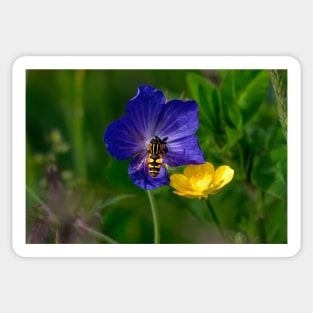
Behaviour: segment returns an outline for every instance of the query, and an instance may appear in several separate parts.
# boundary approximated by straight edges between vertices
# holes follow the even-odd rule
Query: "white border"
[[[295,58],[288,56],[172,56],[49,56],[25,56],[16,60],[13,65],[12,99],[13,103],[12,116],[12,239],[13,249],[17,255],[24,257],[290,257],[296,255],[301,247],[301,136],[301,68],[299,63]],[[115,245],[93,244],[73,244],[65,245],[49,244],[35,245],[25,243],[25,214],[25,140],[26,136],[25,131],[26,85],[25,76],[25,69],[288,69],[288,244],[162,244],[158,245],[148,244],[123,244]]]

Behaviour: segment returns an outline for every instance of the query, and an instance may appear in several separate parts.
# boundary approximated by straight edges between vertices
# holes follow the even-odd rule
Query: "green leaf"
[[[220,87],[220,90],[222,98],[223,103],[226,103],[227,106],[229,106],[233,105],[237,103],[237,98],[235,90],[234,76],[234,72],[233,70],[229,70],[226,74],[222,83]]]
[[[205,78],[199,75],[191,73],[187,77],[187,83],[193,98],[198,102],[199,106],[199,110],[200,120],[202,119],[206,126],[211,132],[215,133],[218,129],[219,117],[219,106],[218,99],[216,93],[216,88]],[[213,93],[214,95],[214,99],[212,99]]]
[[[218,89],[214,89],[212,93],[212,105],[214,108],[214,115],[211,116],[215,118],[215,129],[219,134],[221,131],[221,97],[220,93]]]
[[[273,183],[275,179],[275,170],[271,159],[270,156],[266,155],[256,158],[256,159],[251,175],[252,182],[258,187],[265,191],[267,191]]]
[[[222,149],[223,154],[224,153],[232,147],[243,135],[243,131],[233,128],[226,126],[225,129],[227,137],[227,142]]]
[[[204,77],[198,74],[193,73],[189,73],[186,78],[189,89],[193,98],[197,101],[199,101],[199,85],[203,85],[207,93],[210,95],[215,87]]]
[[[241,89],[238,94],[238,105],[241,111],[244,123],[246,123],[256,114],[266,95],[268,91],[270,81],[269,76],[269,71],[264,70],[259,72],[256,76],[249,80],[245,86],[240,86]],[[238,79],[241,79],[237,73]]]
[[[217,119],[212,107],[211,95],[208,95],[206,88],[202,85],[200,83],[198,92],[199,96],[199,103],[200,113],[205,119],[206,125],[211,131],[215,132]]]
[[[252,171],[252,180],[255,185],[265,191],[270,193],[276,197],[282,199],[287,199],[287,147],[283,146],[272,151],[268,155],[262,156],[257,159]]]
[[[275,179],[275,180],[271,186],[267,189],[268,192],[274,196],[283,200],[286,200],[287,198],[287,186],[282,180],[278,178],[279,179]]]
[[[26,186],[27,193],[31,196],[30,197],[38,203],[48,207],[46,203],[33,191],[30,187]]]
[[[275,179],[273,183],[268,190],[268,192],[279,198],[283,199],[287,199],[287,146],[283,146],[278,148],[271,151],[270,155],[272,160],[275,165],[274,164],[275,174]]]
[[[91,211],[100,211],[104,209],[109,206],[111,206],[125,199],[135,197],[135,195],[129,194],[122,194],[124,195],[120,195],[109,198],[103,201],[104,200],[98,200],[91,209]]]
[[[233,127],[239,130],[242,129],[243,120],[242,119],[241,113],[239,109],[236,105],[230,105],[225,108],[226,112],[227,119],[226,120],[229,126],[232,127]]]
[[[278,119],[276,121],[269,131],[268,134],[267,138],[266,138],[268,150],[272,150],[277,148],[277,145],[286,145],[286,140],[281,130],[281,127],[279,122]]]
[[[246,132],[248,136],[248,137],[249,144],[253,150],[256,154],[261,153],[265,153],[263,152],[267,150],[267,143],[266,138],[267,140],[267,135],[264,129],[255,125],[253,125],[246,128]]]
[[[235,85],[234,88],[236,92],[237,95],[240,95],[247,87],[250,83],[252,81],[261,73],[261,70],[235,70],[233,71],[234,75],[234,81]]]
[[[274,149],[270,152],[270,155],[274,162],[283,162],[287,161],[287,145],[283,145],[283,146],[278,147]]]
[[[220,88],[221,92],[223,105],[225,112],[225,118],[229,126],[240,128],[242,123],[245,124],[256,114],[258,109],[266,95],[269,87],[269,72],[266,70],[229,70],[225,76]]]
[[[224,113],[223,116],[228,126],[234,128],[238,129],[242,129],[242,118],[240,110],[237,104],[237,96],[235,80],[236,78],[235,71],[229,71],[225,77],[220,90],[221,94],[221,99]]]

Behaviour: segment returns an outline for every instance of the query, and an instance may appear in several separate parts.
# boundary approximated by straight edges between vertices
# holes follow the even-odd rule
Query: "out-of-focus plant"
[[[118,243],[96,228],[101,228],[102,220],[100,213],[104,208],[130,196],[126,195],[116,197],[95,203],[90,207],[85,208],[81,206],[84,202],[84,193],[80,190],[67,190],[56,166],[53,162],[46,166],[45,176],[46,186],[46,195],[44,201],[27,186],[27,191],[31,198],[37,203],[32,209],[28,210],[28,243],[95,243],[99,242],[106,243]]]

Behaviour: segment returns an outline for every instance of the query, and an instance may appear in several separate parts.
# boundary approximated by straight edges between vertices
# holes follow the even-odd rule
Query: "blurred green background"
[[[209,198],[229,243],[287,243],[287,168],[286,113],[287,71],[249,70],[27,70],[26,75],[27,81],[26,102],[26,178],[27,242],[36,242],[30,238],[38,238],[45,243],[63,242],[55,238],[66,237],[68,243],[106,243],[105,235],[120,243],[153,243],[153,224],[147,193],[132,184],[127,171],[129,160],[121,162],[114,159],[107,153],[102,137],[108,124],[124,115],[127,102],[136,95],[138,86],[142,84],[149,84],[163,91],[169,100],[174,98],[193,99],[198,102],[200,126],[197,136],[207,160],[217,167],[226,163],[235,170],[234,179],[221,192]],[[160,219],[161,243],[219,243],[223,241],[204,201],[192,200],[174,195],[170,186],[165,186],[154,191]],[[51,212],[62,219],[63,226],[52,218],[45,219],[40,204],[48,206]],[[183,168],[173,169],[181,173]]]

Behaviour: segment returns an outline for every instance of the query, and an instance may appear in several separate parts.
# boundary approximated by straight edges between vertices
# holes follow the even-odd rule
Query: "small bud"
[[[51,131],[50,136],[51,143],[55,144],[58,143],[62,142],[62,137],[60,131],[57,129],[55,129]]]
[[[243,244],[247,243],[247,238],[242,232],[238,232],[235,236],[234,239],[234,243],[237,244]]]

